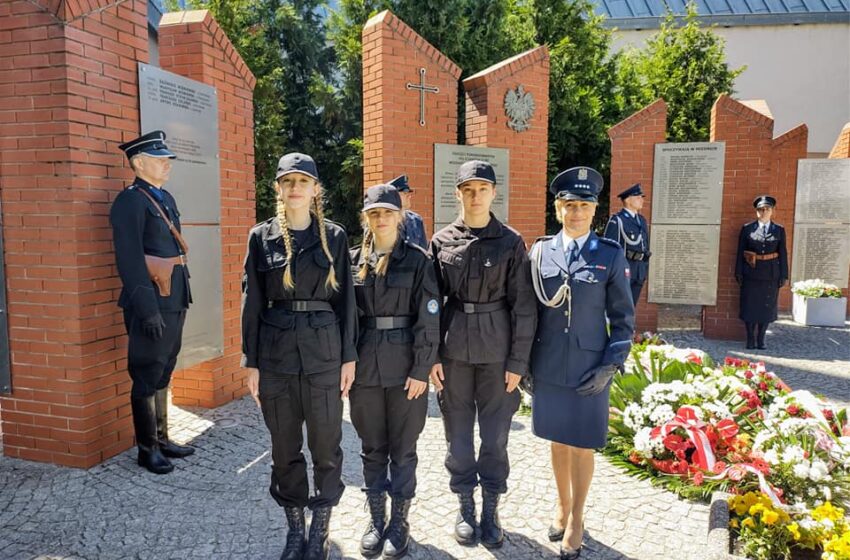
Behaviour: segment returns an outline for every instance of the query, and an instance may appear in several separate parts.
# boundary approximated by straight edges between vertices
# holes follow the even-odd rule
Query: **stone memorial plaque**
[[[648,284],[648,301],[653,303],[715,305],[716,301],[720,229],[720,225],[701,225],[653,224],[650,249],[653,255],[650,261]]]
[[[3,235],[0,234],[0,394],[11,392],[10,345],[7,318],[8,314],[6,296],[5,269],[3,243]],[[0,233],[2,232],[3,228],[2,206],[0,204]]]
[[[497,195],[492,207],[493,214],[503,223],[507,223],[509,196],[509,150],[505,149],[445,144],[436,143],[434,147],[434,232],[454,221],[459,213],[460,205],[455,196],[455,178],[458,167],[466,161],[473,160],[486,161],[495,167]]]
[[[795,216],[795,223],[850,223],[850,159],[800,159],[798,165]]]
[[[848,276],[850,276],[850,225],[842,224],[810,224],[796,223],[794,231],[794,243],[791,275],[793,282],[818,278],[844,288],[848,287]]]
[[[215,88],[140,62],[138,65],[142,134],[156,129],[165,131],[167,145],[177,156],[170,175],[168,190],[175,196],[178,202],[187,201],[180,206],[182,223],[220,223],[220,195],[219,132],[217,98]]]
[[[697,142],[695,143],[667,143],[655,145],[655,152],[653,182],[652,217],[653,224],[720,224],[721,216],[725,152],[725,142]]]
[[[178,367],[185,368],[223,355],[223,325],[222,262],[220,235],[220,176],[218,112],[216,91],[213,87],[163,70],[157,67],[138,63],[141,127],[142,133],[159,129],[165,131],[167,145],[177,156],[165,187],[175,198],[181,213],[182,232],[190,248],[188,262],[193,301],[187,316]]]

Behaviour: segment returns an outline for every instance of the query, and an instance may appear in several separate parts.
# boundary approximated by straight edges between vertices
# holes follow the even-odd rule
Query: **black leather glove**
[[[159,340],[162,338],[165,327],[164,321],[161,315],[159,313],[147,319],[142,322],[142,329],[146,336],[147,336],[154,340]]]
[[[585,380],[576,390],[577,394],[584,396],[591,396],[602,392],[618,370],[618,366],[611,364],[599,366],[588,371],[583,377]]]
[[[524,376],[523,376],[518,387],[530,395],[533,395],[534,387],[534,383],[533,378],[530,373]]]
[[[743,280],[743,276],[741,275],[735,275],[735,279],[737,283],[739,286],[742,285]]]

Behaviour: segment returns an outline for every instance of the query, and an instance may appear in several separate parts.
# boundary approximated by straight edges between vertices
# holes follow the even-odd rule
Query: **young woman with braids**
[[[284,509],[289,530],[281,560],[322,559],[328,558],[328,525],[332,507],[339,502],[344,486],[341,481],[342,459],[341,443],[342,397],[347,397],[355,375],[357,329],[355,299],[345,230],[323,218],[322,190],[314,160],[308,155],[289,153],[279,160],[275,184],[278,200],[277,216],[255,226],[250,233],[244,268],[242,310],[243,366],[249,369],[248,388],[260,407],[271,435],[273,464],[270,494]],[[305,422],[314,469],[315,496],[310,497],[305,458],[302,452],[302,426]],[[304,506],[313,510],[308,541],[305,536]]]
[[[350,396],[352,422],[362,441],[364,483],[371,519],[361,540],[361,553],[368,558],[383,553],[383,558],[400,558],[407,553],[410,531],[407,516],[416,485],[415,473],[417,465],[416,443],[425,423],[429,370],[436,360],[439,343],[439,298],[435,272],[425,250],[405,240],[401,233],[403,219],[401,198],[396,188],[386,184],[371,187],[366,191],[363,210],[364,238],[362,245],[351,251],[356,298],[360,319],[357,372]],[[386,519],[386,492],[391,496],[392,504],[389,525]]]

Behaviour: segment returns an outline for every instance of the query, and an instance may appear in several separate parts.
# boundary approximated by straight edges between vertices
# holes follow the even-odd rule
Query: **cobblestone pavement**
[[[0,457],[0,560],[43,558],[101,560],[116,559],[276,559],[281,551],[285,529],[282,513],[267,493],[270,468],[269,439],[257,407],[247,398],[211,411],[172,409],[172,421],[177,423],[176,440],[195,444],[199,452],[186,460],[178,460],[173,474],[159,477],[137,468],[133,449],[86,472]],[[459,547],[450,536],[457,504],[447,488],[447,476],[442,464],[446,446],[433,393],[428,421],[420,441],[419,490],[411,512],[413,542],[410,559],[491,558],[518,559],[557,558],[556,547],[546,540],[546,531],[556,492],[548,469],[548,445],[531,434],[529,417],[516,416],[509,445],[513,469],[500,514],[508,539],[501,551]],[[600,456],[587,509],[584,559],[702,559],[708,518],[708,505],[685,502],[644,482],[623,475]],[[704,341],[697,332],[669,331],[664,334],[672,342],[703,348],[720,360],[727,354],[764,359],[794,387],[811,389],[845,403],[850,397],[850,329],[806,329],[782,320],[768,334],[768,349],[761,354],[746,354],[739,343]],[[345,482],[348,487],[331,520],[332,558],[358,558],[358,539],[367,519],[358,485],[362,482],[356,436],[347,415],[344,426]]]

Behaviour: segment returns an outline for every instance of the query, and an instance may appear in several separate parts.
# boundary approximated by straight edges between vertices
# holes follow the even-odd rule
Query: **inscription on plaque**
[[[653,254],[650,267],[648,300],[656,303],[715,305],[716,301],[720,229],[720,225],[669,225],[653,224],[650,249]]]
[[[838,224],[830,225],[808,224],[796,223],[794,233],[793,264],[791,277],[793,282],[802,280],[818,278],[841,287],[847,287],[850,274],[850,225]]]
[[[491,164],[496,174],[496,197],[491,210],[497,218],[504,223],[508,218],[509,188],[509,150],[505,149],[445,144],[434,144],[434,193],[435,209],[434,214],[435,232],[453,222],[459,213],[460,204],[455,195],[456,191],[455,183],[456,171],[461,164],[470,160],[482,160]]]
[[[216,90],[212,87],[140,62],[138,66],[141,121],[142,134],[157,129],[165,131],[167,145],[177,156],[165,187],[175,198],[180,209],[183,234],[190,248],[188,259],[194,303],[188,312],[184,329],[183,344],[177,367],[184,368],[223,355],[224,342],[223,325],[222,263],[220,236],[220,176],[218,111]]]
[[[725,152],[725,143],[721,142],[714,143],[701,142],[697,143],[675,143],[657,144],[655,148],[652,215],[653,223],[676,224],[720,224]]]
[[[659,303],[716,305],[717,281],[725,151],[725,143],[659,143],[655,147],[652,211],[651,259],[648,282],[648,302]]]

